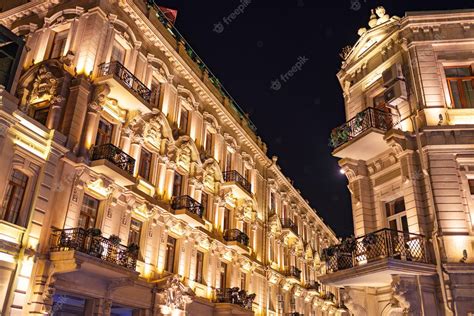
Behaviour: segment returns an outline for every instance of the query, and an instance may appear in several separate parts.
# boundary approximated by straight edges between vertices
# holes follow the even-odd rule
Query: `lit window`
[[[26,217],[22,216],[21,211],[28,181],[28,177],[22,172],[14,169],[10,177],[3,202],[1,219],[14,224],[22,226],[26,225]]]
[[[448,67],[450,68],[445,68],[445,72],[448,83],[449,90],[452,102],[455,108],[470,108],[474,107],[474,94],[473,81],[474,77],[470,67]]]
[[[141,150],[139,166],[139,170],[138,172],[139,176],[147,180],[150,180],[151,169],[152,161],[152,154],[147,150],[143,148]]]

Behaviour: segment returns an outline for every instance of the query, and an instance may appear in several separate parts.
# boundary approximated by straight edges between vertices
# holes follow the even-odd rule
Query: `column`
[[[134,171],[133,175],[136,176],[138,172],[139,162],[141,150],[141,139],[139,140],[134,139],[130,147],[130,156],[135,159],[135,164]]]

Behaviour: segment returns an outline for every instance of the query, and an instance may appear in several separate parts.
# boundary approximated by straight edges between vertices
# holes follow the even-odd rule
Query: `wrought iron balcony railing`
[[[289,229],[294,233],[297,235],[298,235],[298,226],[289,218],[285,218],[281,219],[281,224],[283,229]]]
[[[128,247],[101,236],[97,236],[89,230],[81,228],[72,228],[70,229],[58,230],[54,231],[51,237],[51,251],[63,251],[74,250],[91,256],[120,266],[131,270],[135,270],[138,256],[138,246],[132,246]]]
[[[255,301],[256,294],[247,294],[246,290],[241,290],[237,287],[232,288],[220,289],[216,289],[216,303],[226,303],[235,304],[245,308],[251,310],[254,299]]]
[[[113,61],[108,63],[104,63],[98,66],[99,70],[99,76],[112,75],[117,78],[127,87],[132,91],[140,96],[146,102],[150,103],[152,93],[150,89],[130,72],[127,68],[117,61]]]
[[[300,280],[301,278],[301,270],[294,266],[290,266],[287,270],[286,272],[286,276],[291,277],[293,277]]]
[[[102,145],[96,146],[92,149],[90,160],[92,161],[104,159],[109,161],[122,170],[123,170],[132,175],[134,170],[135,164],[135,159],[134,159],[119,148],[111,144],[106,144]]]
[[[197,215],[201,218],[203,217],[204,211],[204,207],[198,202],[189,196],[187,195],[183,195],[185,196],[174,197],[171,206],[173,210],[185,209],[189,211],[191,213]]]
[[[329,272],[347,269],[365,264],[372,261],[385,258],[391,258],[405,261],[409,261],[425,263],[430,263],[427,250],[427,241],[425,237],[421,235],[388,229],[382,229],[377,231],[355,239],[351,238],[344,240],[341,244],[329,247],[323,250],[322,257],[326,261]]]
[[[223,172],[223,178],[225,182],[235,182],[241,185],[247,192],[251,193],[251,185],[249,181],[239,173],[238,172],[234,170],[229,170],[231,171],[227,171]]]
[[[347,122],[338,127],[334,128],[331,133],[330,140],[330,147],[334,148],[334,149],[352,140],[370,128],[375,128],[383,131],[387,131],[393,127],[393,117],[391,113],[370,107],[365,110],[357,114],[357,115]]]
[[[224,240],[229,241],[236,241],[245,246],[248,246],[249,244],[249,237],[243,232],[238,229],[229,229],[224,232]]]

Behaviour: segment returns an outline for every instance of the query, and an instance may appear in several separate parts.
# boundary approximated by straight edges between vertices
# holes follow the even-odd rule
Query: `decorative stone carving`
[[[185,310],[186,304],[192,303],[192,297],[195,295],[189,287],[187,287],[181,283],[177,275],[172,275],[174,276],[168,278],[165,284],[162,284],[162,288],[158,290],[159,292],[160,305],[162,305],[162,313],[166,314],[177,309],[180,310]]]
[[[341,289],[341,298],[344,304],[349,310],[351,314],[356,315],[364,316],[367,315],[367,312],[363,306],[363,305],[357,303],[353,296],[355,295],[351,289],[349,288],[343,288],[345,289]]]
[[[41,65],[38,70],[35,80],[33,82],[32,89],[29,100],[30,104],[38,101],[47,99],[49,100],[56,95],[58,80],[51,72],[46,65]]]
[[[391,287],[392,287],[392,294],[393,298],[397,300],[403,310],[404,314],[415,315],[421,315],[420,297],[418,292],[416,283],[414,277],[408,276],[397,275],[393,275]]]

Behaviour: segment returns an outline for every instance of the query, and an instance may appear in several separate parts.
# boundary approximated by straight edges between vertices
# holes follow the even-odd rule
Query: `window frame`
[[[141,241],[141,239],[143,232],[143,222],[135,217],[131,217],[130,222],[130,226],[128,238],[128,246],[129,246],[133,243],[139,246]],[[140,223],[138,233],[137,232],[138,238],[133,238],[137,240],[131,240],[131,236],[133,236],[133,232],[134,233],[138,231],[132,229],[133,222],[137,222]]]
[[[114,132],[115,128],[115,124],[111,122],[105,118],[101,116],[98,123],[97,127],[97,131],[94,146],[99,146],[109,144],[113,144]],[[110,127],[110,135],[106,133],[102,133],[101,124],[102,123],[106,126]],[[109,141],[102,142],[102,137],[106,137],[105,138],[109,137]]]
[[[153,153],[142,146],[140,152],[140,156],[138,170],[138,175],[142,178],[148,181],[150,181],[152,172],[153,160]],[[144,152],[148,159],[144,160]]]
[[[471,85],[474,91],[474,75],[472,67],[469,65],[456,65],[454,66],[444,66],[443,68],[447,86],[453,110],[454,109],[469,109],[474,108],[474,98],[471,102],[473,106],[468,106],[467,101],[468,100],[462,83],[464,81],[471,80]],[[455,69],[453,68],[462,69],[468,69],[471,76],[463,76],[459,77],[459,76],[453,77],[455,76],[449,77],[446,73],[446,69]],[[456,82],[456,85],[459,92],[459,99],[461,107],[458,107],[455,100],[452,89],[451,84],[452,81]]]
[[[85,229],[93,228],[97,228],[98,226],[99,210],[100,212],[101,201],[90,194],[84,193],[80,207],[79,211],[79,215],[78,219],[77,226],[78,227]],[[92,216],[88,213],[84,212],[84,207],[85,207],[84,203],[86,199],[86,198],[91,200],[97,202],[97,206],[95,212],[94,220],[92,226],[90,226],[90,218],[92,218]],[[88,218],[87,219],[87,227],[83,227],[81,224],[81,216],[83,215]],[[89,205],[86,206],[89,208]]]
[[[8,179],[8,183],[5,190],[3,200],[1,211],[1,220],[23,227],[26,227],[27,222],[29,215],[25,216],[26,203],[25,203],[28,197],[29,187],[30,182],[31,184],[31,179],[29,175],[20,169],[14,168],[10,174]],[[20,202],[14,215],[14,220],[9,220],[5,217],[11,213],[11,210],[7,210],[11,207],[13,198],[16,195],[15,190],[20,187],[22,189],[21,198],[15,200]],[[23,185],[18,187],[17,183],[13,183],[13,177],[16,173],[22,174],[26,180],[22,181]],[[9,196],[7,199],[7,195]]]
[[[175,273],[176,250],[177,248],[177,239],[169,235],[167,236],[166,249],[166,254],[165,261],[164,270],[171,273]],[[171,261],[170,259],[171,256]]]
[[[195,274],[194,281],[198,283],[203,284],[204,276],[204,256],[205,256],[204,252],[197,250],[196,253],[196,261]],[[197,258],[201,258],[200,260]]]

